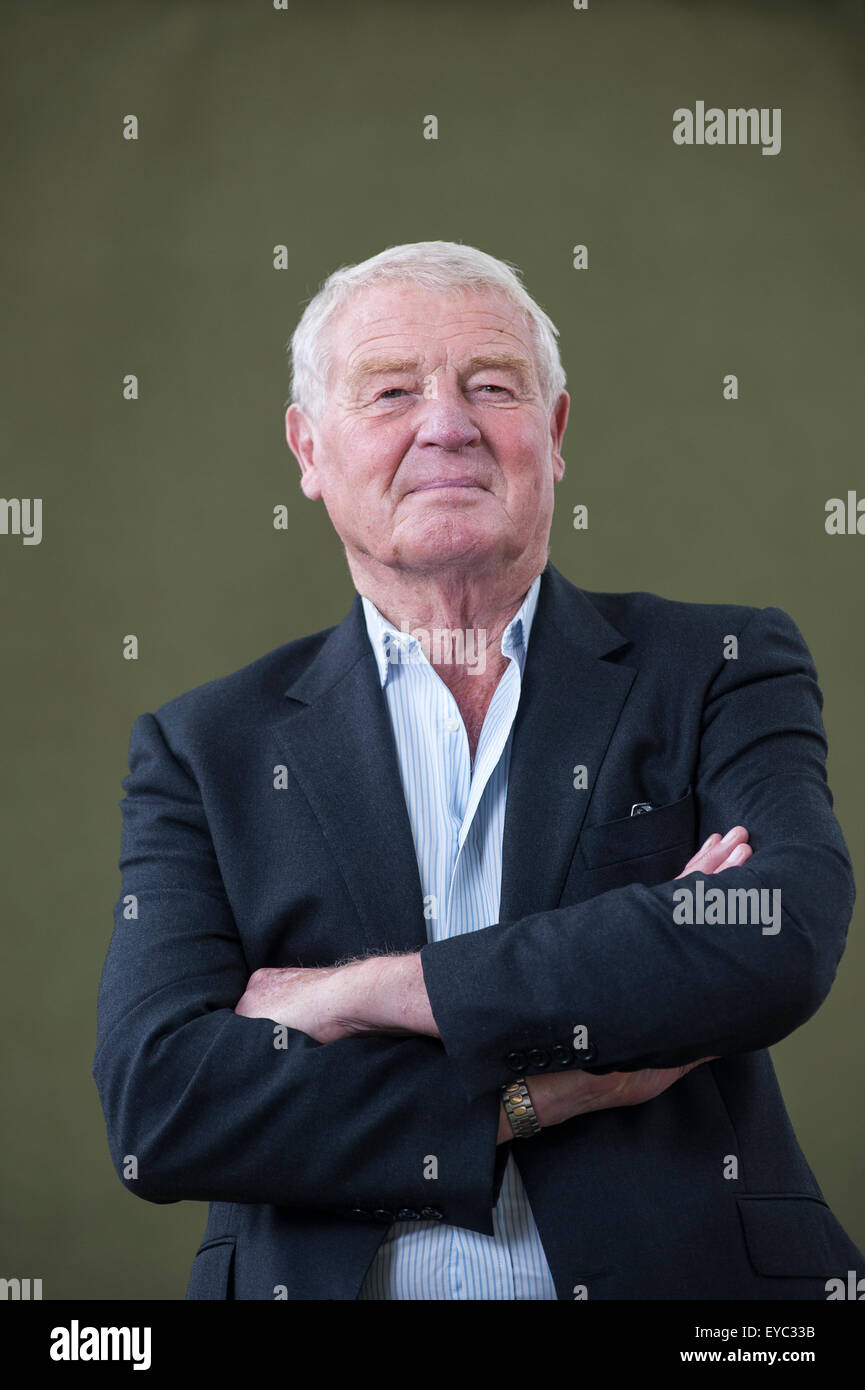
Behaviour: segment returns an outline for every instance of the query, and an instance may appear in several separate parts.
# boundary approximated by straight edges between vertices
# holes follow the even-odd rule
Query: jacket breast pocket
[[[233,1300],[232,1278],[235,1247],[235,1237],[215,1239],[204,1244],[198,1251],[194,1260],[186,1294],[186,1300]]]
[[[579,849],[584,868],[591,870],[675,850],[681,852],[682,868],[693,850],[696,813],[693,791],[690,785],[685,795],[677,801],[643,813],[584,827],[579,838]]]

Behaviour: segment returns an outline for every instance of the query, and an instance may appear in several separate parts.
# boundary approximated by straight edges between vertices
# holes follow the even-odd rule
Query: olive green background
[[[119,889],[120,786],[136,716],[291,639],[341,620],[353,595],[343,555],[323,508],[303,499],[282,429],[288,385],[284,348],[303,305],[330,271],[397,243],[438,238],[467,242],[518,264],[532,293],[558,324],[572,404],[550,556],[566,576],[587,589],[644,589],[681,599],[781,606],[800,624],[820,673],[837,811],[859,875],[863,876],[863,538],[825,534],[825,500],[865,486],[862,449],[865,27],[860,3],[675,3],[671,0],[507,3],[296,3],[278,13],[269,0],[58,0],[2,4],[2,495],[43,498],[43,544],[0,535],[2,630],[2,1116],[0,1276],[42,1277],[44,1298],[181,1298],[206,1215],[203,1204],[149,1205],[125,1191],[111,1168],[92,1067],[97,984]],[[860,907],[833,992],[816,1017],[773,1051],[792,1121],[827,1199],[858,1245],[865,1244],[862,990],[865,956]],[[672,142],[672,111],[702,99],[708,105],[782,107],[782,153],[764,157],[758,147],[680,148]],[[739,375],[740,400],[722,400],[722,376]],[[137,373],[141,399],[122,399],[122,377]],[[272,529],[272,508],[289,505],[289,532]],[[589,506],[589,531],[572,528],[574,504]],[[121,658],[127,633],[139,635],[140,659]],[[575,244],[589,246],[589,269],[571,268]],[[139,118],[139,140],[122,139],[122,118]],[[273,246],[288,246],[289,269],[273,269]],[[422,138],[426,115],[438,115],[439,140]]]

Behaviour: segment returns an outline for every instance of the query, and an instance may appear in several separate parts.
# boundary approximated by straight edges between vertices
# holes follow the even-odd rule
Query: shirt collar
[[[386,685],[388,675],[396,664],[410,660],[426,661],[423,651],[416,639],[405,632],[401,632],[386,620],[367,596],[361,596],[368,636],[375,656],[382,688]],[[503,632],[501,644],[502,654],[516,661],[522,675],[532,625],[538,601],[541,575],[537,575],[527,592],[520,607]]]

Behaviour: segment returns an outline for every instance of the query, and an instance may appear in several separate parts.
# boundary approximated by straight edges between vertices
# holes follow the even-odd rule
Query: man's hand
[[[268,1018],[304,1033],[322,1043],[369,1032],[439,1036],[426,995],[419,953],[399,956],[370,957],[339,966],[320,968],[263,968],[254,972],[234,1012],[242,1016]]]
[[[730,867],[738,866],[746,862],[753,852],[748,842],[749,834],[745,827],[737,826],[727,832],[723,838],[716,832],[709,837],[701,848],[686,864],[677,879],[695,871],[700,871],[711,874],[718,873]]]
[[[615,1107],[641,1104],[658,1096],[693,1068],[715,1058],[707,1057],[676,1068],[652,1069],[596,1075],[582,1071],[534,1076],[525,1084],[538,1120],[542,1128],[550,1127],[582,1114]],[[496,1143],[506,1142],[514,1138],[512,1126],[502,1105]]]
[[[525,1083],[539,1123],[543,1128],[557,1124],[581,1114],[602,1109],[640,1104],[661,1094],[694,1067],[715,1058],[707,1057],[676,1068],[652,1069],[595,1075],[581,1070],[534,1076]],[[722,838],[716,831],[687,863],[677,878],[698,870],[711,875],[745,862],[752,854],[747,829],[737,825]],[[503,1106],[501,1105],[497,1143],[507,1142],[514,1138],[513,1130]]]

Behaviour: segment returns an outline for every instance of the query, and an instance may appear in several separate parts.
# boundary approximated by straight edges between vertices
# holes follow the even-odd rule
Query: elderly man
[[[807,1020],[829,992],[855,898],[850,861],[826,785],[821,700],[811,657],[795,625],[781,610],[678,603],[645,593],[590,593],[573,587],[547,562],[548,542],[569,404],[553,326],[508,265],[459,243],[429,242],[395,247],[331,276],[305,311],[292,341],[294,378],[286,431],[308,499],[322,500],[344,546],[357,597],[347,618],[141,716],[133,729],[123,814],[123,889],[102,981],[95,1071],[115,1165],[127,1188],[150,1201],[208,1200],[211,1210],[186,1297],[197,1299],[821,1299],[864,1260],[830,1211],[794,1137],[766,1049]]]

